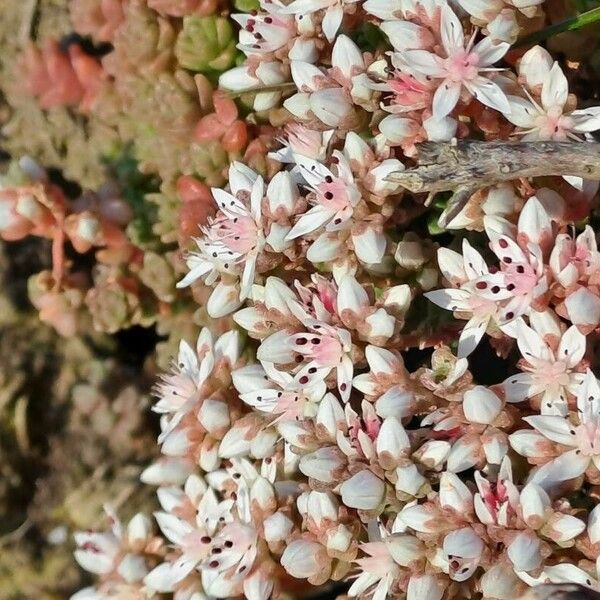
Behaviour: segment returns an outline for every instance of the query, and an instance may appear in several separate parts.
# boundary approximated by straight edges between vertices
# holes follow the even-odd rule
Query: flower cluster
[[[425,198],[405,191],[392,175],[408,169],[421,141],[444,142],[466,137],[585,142],[600,125],[600,107],[577,109],[562,68],[539,46],[517,57],[508,49],[521,32],[521,22],[541,15],[539,3],[460,3],[467,15],[446,1],[264,0],[257,11],[232,17],[241,27],[238,47],[247,60],[220,76],[220,85],[239,100],[248,116],[222,91],[212,96],[215,112],[203,116],[194,130],[198,140],[218,141],[237,153],[249,139],[246,124],[268,121],[279,131],[256,153],[230,163],[226,185],[211,187],[214,213],[204,213],[179,288],[192,287],[204,301],[208,317],[194,347],[182,340],[173,368],[156,385],[162,457],[143,472],[142,481],[156,486],[161,509],[154,515],[167,543],[157,565],[142,576],[140,590],[148,597],[278,599],[335,581],[346,582],[349,597],[447,600],[474,597],[510,600],[530,586],[567,581],[599,589],[600,521],[595,501],[600,475],[600,386],[594,374],[594,337],[600,323],[599,254],[593,227],[596,184],[567,176],[525,179],[479,189],[440,233],[426,213],[448,208],[448,197]],[[481,370],[479,351],[497,355],[505,367]],[[151,2],[166,14],[200,3]],[[182,180],[193,201],[194,185]]]

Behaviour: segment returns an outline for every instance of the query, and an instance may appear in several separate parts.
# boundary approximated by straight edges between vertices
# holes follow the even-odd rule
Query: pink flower
[[[495,44],[487,37],[474,46],[474,35],[465,43],[462,25],[449,5],[443,4],[441,12],[440,34],[445,56],[441,56],[422,49],[408,50],[403,54],[408,68],[416,73],[442,80],[433,97],[432,109],[434,117],[440,119],[451,113],[458,102],[463,88],[483,104],[506,114],[510,114],[510,106],[504,93],[499,86],[489,79],[485,74],[498,70],[490,66],[502,58],[509,48],[509,44],[502,42]]]

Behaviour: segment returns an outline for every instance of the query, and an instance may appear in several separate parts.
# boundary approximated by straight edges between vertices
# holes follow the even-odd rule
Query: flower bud
[[[385,492],[385,483],[370,470],[364,469],[342,483],[340,490],[342,500],[346,506],[363,510],[374,510],[380,505],[384,498]]]
[[[318,574],[329,561],[325,549],[319,543],[308,541],[301,538],[290,543],[286,548],[280,560],[281,564],[288,573],[295,578],[304,579]]]

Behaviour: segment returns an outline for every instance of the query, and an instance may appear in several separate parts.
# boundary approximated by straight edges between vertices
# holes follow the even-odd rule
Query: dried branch
[[[408,170],[391,174],[387,179],[398,183],[413,193],[426,192],[431,195],[448,190],[454,192],[440,223],[443,227],[457,215],[473,193],[480,189],[502,182],[525,178],[548,176],[571,176],[600,181],[600,143],[542,141],[538,142],[501,142],[459,141],[455,143],[437,143],[427,142],[419,145],[418,166]]]
[[[600,593],[576,584],[565,583],[567,584],[547,584],[536,586],[531,589],[524,595],[515,600],[600,600]]]

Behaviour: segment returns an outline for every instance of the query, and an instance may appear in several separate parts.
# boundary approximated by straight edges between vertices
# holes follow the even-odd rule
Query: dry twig
[[[419,145],[418,167],[391,174],[387,179],[398,183],[413,193],[426,192],[431,196],[439,192],[450,191],[454,192],[440,221],[441,226],[447,225],[460,211],[473,193],[480,189],[502,182],[525,178],[548,176],[569,176],[600,181],[600,143],[543,141],[537,142],[487,142],[466,140],[453,143],[440,143],[426,142]]]

